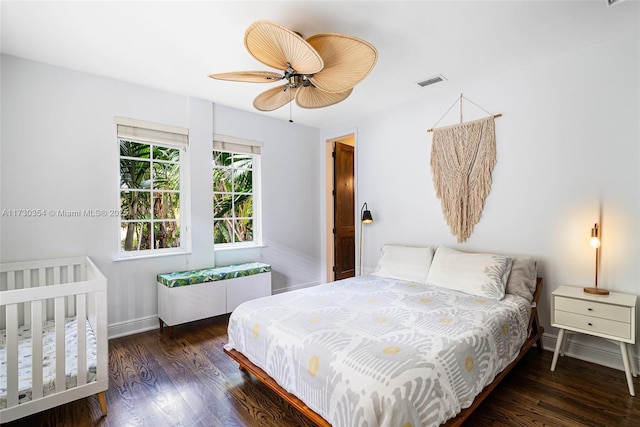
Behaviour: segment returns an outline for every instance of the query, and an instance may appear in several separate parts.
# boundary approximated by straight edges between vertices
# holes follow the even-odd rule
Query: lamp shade
[[[372,223],[373,221],[372,215],[370,210],[368,210],[367,203],[365,202],[361,210],[361,222],[364,223]]]
[[[360,235],[359,240],[360,240],[359,247],[359,274],[362,275],[363,271],[362,258],[363,260],[363,224],[368,223],[372,223],[373,221],[371,212],[368,208],[366,201],[362,206],[361,211]]]

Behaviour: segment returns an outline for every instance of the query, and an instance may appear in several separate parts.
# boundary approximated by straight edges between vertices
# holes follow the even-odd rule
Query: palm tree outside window
[[[243,139],[224,135],[214,134],[212,161],[213,173],[213,216],[214,246],[220,248],[254,246],[261,245],[261,190],[260,186],[261,142]]]

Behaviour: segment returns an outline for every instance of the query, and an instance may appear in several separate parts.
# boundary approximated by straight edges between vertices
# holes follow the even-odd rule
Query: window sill
[[[159,258],[173,256],[178,256],[189,255],[193,252],[189,251],[181,251],[179,252],[152,253],[147,254],[126,256],[118,256],[113,258],[114,263],[115,262],[128,261],[146,259],[155,258]]]
[[[266,248],[267,246],[263,244],[253,244],[253,245],[231,246],[217,246],[217,248],[214,244],[214,252],[223,252],[240,250],[257,249]]]

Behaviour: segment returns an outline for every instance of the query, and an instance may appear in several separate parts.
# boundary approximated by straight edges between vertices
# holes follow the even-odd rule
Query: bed
[[[461,424],[535,342],[542,350],[542,328],[538,325],[536,307],[543,281],[536,277],[535,262],[529,257],[511,257],[492,254],[470,254],[447,248],[417,248],[385,244],[373,275],[357,277],[250,301],[240,305],[230,316],[225,352],[319,426],[432,426]]]
[[[107,280],[88,257],[69,258],[0,264],[0,424],[91,395],[97,396],[103,415],[107,412],[105,391],[108,387],[108,356],[106,298]]]

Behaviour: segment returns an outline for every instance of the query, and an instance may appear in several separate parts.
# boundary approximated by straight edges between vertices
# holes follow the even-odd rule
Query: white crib
[[[107,290],[107,279],[87,256],[70,258],[0,264],[0,345],[0,356],[4,356],[0,372],[0,424],[88,396],[96,394],[103,414],[107,412],[105,392],[108,388]]]

